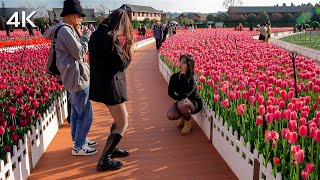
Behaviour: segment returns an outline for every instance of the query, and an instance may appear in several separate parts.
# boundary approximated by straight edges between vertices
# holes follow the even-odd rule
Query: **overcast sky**
[[[165,11],[176,12],[201,12],[206,13],[210,12],[227,11],[222,6],[223,0],[80,0],[84,7],[96,8],[94,7],[100,4],[103,4],[107,10],[112,9],[118,8],[123,4],[130,4],[151,6],[156,9]],[[296,5],[303,3],[310,2],[314,4],[320,0],[258,0],[243,0],[243,6],[272,6],[276,4],[282,5],[284,3],[290,5],[292,1]],[[41,3],[46,4],[48,8],[57,7],[63,7],[63,0],[3,0],[6,7],[15,7],[20,6],[22,2],[27,2],[33,4]]]

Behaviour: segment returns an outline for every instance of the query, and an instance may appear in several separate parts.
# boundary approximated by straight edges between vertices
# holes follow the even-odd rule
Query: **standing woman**
[[[169,82],[168,91],[168,95],[173,99],[177,101],[173,104],[172,104],[167,113],[168,120],[176,120],[180,118],[178,122],[177,127],[184,127],[181,131],[181,135],[186,135],[190,133],[192,126],[191,115],[197,113],[201,110],[203,105],[202,101],[200,97],[197,93],[197,86],[195,81],[194,72],[194,61],[193,56],[187,54],[180,57],[179,66],[180,71],[172,75]]]
[[[124,101],[127,101],[127,92],[125,71],[131,62],[133,49],[132,26],[129,18],[125,10],[117,9],[109,15],[92,35],[89,44],[90,68],[91,68],[90,75],[91,75],[90,82],[90,99],[94,101],[104,103],[108,108],[115,122],[112,125],[109,136],[97,165],[97,170],[100,171],[120,169],[123,165],[120,161],[113,160],[112,157],[124,157],[129,155],[129,151],[116,148],[121,139],[128,125],[128,115]],[[120,35],[125,38],[125,42],[122,45],[119,40]]]

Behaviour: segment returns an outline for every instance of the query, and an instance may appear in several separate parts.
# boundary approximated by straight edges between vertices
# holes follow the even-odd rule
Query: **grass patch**
[[[300,45],[308,47],[315,49],[320,50],[320,34],[311,34],[310,36],[310,32],[305,32],[307,33],[292,35],[293,36],[288,36],[280,39],[280,40],[294,44]]]

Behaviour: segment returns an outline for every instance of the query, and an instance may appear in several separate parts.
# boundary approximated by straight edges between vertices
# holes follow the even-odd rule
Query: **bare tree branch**
[[[225,8],[228,9],[230,7],[237,6],[241,6],[243,4],[243,0],[224,0],[223,4],[221,5]]]

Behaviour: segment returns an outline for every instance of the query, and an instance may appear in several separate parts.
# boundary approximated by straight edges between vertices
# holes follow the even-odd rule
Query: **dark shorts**
[[[189,99],[193,104],[195,108],[195,112],[191,114],[195,114],[199,112],[200,112],[203,106],[202,100],[200,99]]]

